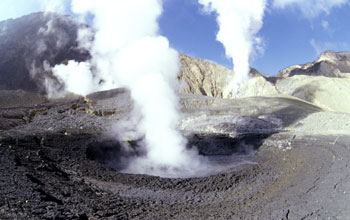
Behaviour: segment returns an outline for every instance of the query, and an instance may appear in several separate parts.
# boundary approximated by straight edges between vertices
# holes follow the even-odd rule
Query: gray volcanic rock
[[[17,91],[11,90],[0,90],[0,104],[1,108],[9,108],[28,107],[32,107],[43,103],[48,102],[48,100],[45,96],[34,93],[27,92],[22,90],[15,90]]]
[[[280,71],[277,75],[277,77],[291,77],[297,75],[317,76],[336,77],[342,77],[344,73],[350,73],[350,52],[341,52],[327,51],[320,55],[320,56],[316,61],[309,63],[301,65],[294,65],[285,69]]]
[[[71,59],[82,61],[89,58],[89,54],[78,47],[77,38],[77,29],[83,25],[78,23],[71,16],[64,16],[52,13],[35,13],[16,19],[11,19],[0,22],[0,89],[9,89],[13,90],[20,89],[27,91],[45,93],[44,82],[45,77],[52,77],[45,67],[44,62],[49,65],[53,66]]]
[[[323,111],[318,107],[296,99],[256,97],[240,99],[221,99],[198,95],[181,95],[182,111],[184,116],[179,127],[189,140],[190,145],[195,145],[204,158],[203,166],[211,172],[189,178],[162,178],[154,176],[121,173],[114,164],[121,161],[132,152],[115,139],[109,136],[110,126],[127,117],[130,112],[130,97],[126,90],[113,90],[89,95],[86,99],[82,98],[43,102],[40,97],[34,98],[38,102],[32,106],[9,108],[0,106],[0,116],[4,116],[14,124],[0,129],[0,219],[289,219],[308,219],[309,217],[343,219],[348,217],[350,171],[347,166],[350,156],[348,144],[350,140],[349,132],[350,126],[349,115]],[[30,118],[17,124],[21,114]],[[115,102],[119,102],[115,108],[111,108]]]

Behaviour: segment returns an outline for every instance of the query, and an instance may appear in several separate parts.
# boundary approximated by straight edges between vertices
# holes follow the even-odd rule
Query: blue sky
[[[316,14],[312,10],[308,16],[307,6],[303,10],[295,5],[283,7],[273,7],[271,1],[268,1],[267,11],[265,11],[264,24],[258,35],[264,40],[264,53],[254,59],[251,65],[267,75],[274,75],[280,70],[294,64],[300,64],[315,60],[323,50],[350,51],[350,8],[349,1],[339,7],[330,7],[326,10],[321,10]],[[224,49],[220,42],[216,41],[216,36],[218,29],[215,14],[204,14],[196,0],[164,0],[164,11],[159,21],[160,29],[161,34],[168,38],[172,47],[185,54],[195,57],[206,59],[223,65],[232,69],[232,63],[230,59],[226,58]],[[45,6],[38,2],[67,2],[70,0],[0,0],[0,20],[12,17],[17,17],[31,12],[44,10]],[[318,2],[323,2],[329,6],[329,2],[337,2],[341,1],[345,2],[348,0],[304,0],[310,2],[309,7]],[[298,2],[300,5],[304,2],[299,0],[288,0]],[[273,0],[275,1],[286,2],[287,0]]]
[[[322,51],[327,50],[346,51],[350,50],[350,6],[345,4],[341,7],[331,8],[329,14],[322,12],[315,18],[305,17],[298,8],[276,9],[270,7],[265,13],[264,24],[258,35],[263,38],[265,46],[265,50],[264,54],[257,57],[250,65],[268,75],[274,75],[280,70],[291,65],[297,64],[301,64],[315,60]],[[167,36],[172,46],[180,52],[192,56],[210,60],[227,67],[232,68],[232,61],[226,58],[224,48],[216,39],[216,34],[218,30],[215,14],[207,15],[202,12],[196,1],[186,0],[167,0],[164,5],[164,12],[160,20],[161,34]]]

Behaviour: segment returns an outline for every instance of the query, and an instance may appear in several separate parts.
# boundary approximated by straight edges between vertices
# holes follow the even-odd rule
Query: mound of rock
[[[332,51],[327,51],[320,56],[315,62],[309,63],[302,65],[297,65],[289,67],[281,71],[277,74],[278,78],[276,82],[276,88],[280,93],[289,95],[301,99],[319,106],[326,110],[345,112],[350,112],[350,99],[349,95],[350,89],[350,52],[341,52],[337,53]]]
[[[296,75],[296,76],[279,79],[276,86],[281,93],[287,94],[306,101],[314,104],[321,107],[326,110],[344,112],[350,112],[350,96],[349,98],[350,90],[350,78],[339,78],[320,76],[314,76]]]

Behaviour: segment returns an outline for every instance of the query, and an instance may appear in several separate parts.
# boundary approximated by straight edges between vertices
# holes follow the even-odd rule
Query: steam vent
[[[82,24],[70,16],[40,12],[0,22],[0,219],[91,219],[321,219],[350,219],[350,132],[350,52],[325,51],[313,62],[287,67],[274,76],[264,75],[254,68],[250,68],[246,81],[239,85],[239,92],[227,91],[229,82],[237,75],[234,71],[212,62],[176,53],[169,42],[156,31],[143,38],[125,44],[115,56],[102,65],[113,46],[104,47],[106,53],[87,42],[98,41],[104,30]],[[88,33],[85,46],[78,40],[82,30]],[[168,75],[152,75],[155,66],[160,71],[166,67]],[[119,65],[115,69],[105,64],[114,59]],[[133,50],[139,46],[147,48],[136,55]],[[151,78],[138,78],[141,70]],[[99,16],[100,6],[96,7],[94,16]],[[103,68],[109,69],[105,75],[100,74]],[[155,22],[161,12],[156,10]],[[79,73],[78,77],[72,78],[73,73]],[[155,26],[145,21],[145,26]],[[118,74],[128,72],[128,77]],[[83,90],[88,94],[77,94]]]

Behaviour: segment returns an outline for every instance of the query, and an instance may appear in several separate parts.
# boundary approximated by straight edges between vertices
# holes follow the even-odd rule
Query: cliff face
[[[199,94],[207,96],[223,98],[223,93],[225,86],[229,83],[229,79],[233,76],[233,71],[226,68],[220,65],[215,64],[207,61],[195,58],[190,57],[185,55],[180,55],[181,65],[182,65],[181,70],[179,77],[180,80],[184,81],[188,85],[183,88],[182,92],[186,93],[195,94]]]
[[[184,55],[180,55],[182,70],[179,76],[180,80],[186,83],[186,86],[180,91],[189,94],[196,94],[221,98],[238,98],[256,96],[274,96],[278,94],[270,78],[262,74],[255,69],[251,68],[250,76],[250,80],[240,88],[239,93],[233,95],[231,94],[232,90],[227,87],[234,74],[232,70],[214,63]]]

